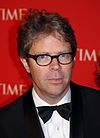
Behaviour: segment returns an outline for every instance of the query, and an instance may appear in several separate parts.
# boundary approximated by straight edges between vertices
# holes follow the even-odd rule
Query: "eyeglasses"
[[[68,53],[62,53],[58,55],[52,55],[52,56],[48,54],[42,54],[36,55],[32,55],[28,53],[26,55],[27,58],[31,58],[34,59],[39,66],[46,66],[50,64],[55,57],[60,64],[65,65],[69,64],[73,61],[74,57],[74,54],[71,52]]]

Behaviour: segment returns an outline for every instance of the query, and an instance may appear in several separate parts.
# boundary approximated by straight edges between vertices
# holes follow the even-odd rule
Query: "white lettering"
[[[13,19],[18,20],[18,16],[16,8],[13,12],[12,14],[10,10],[11,9],[8,9],[6,15],[6,20],[10,19],[11,20],[15,20]]]
[[[10,84],[9,85],[8,83],[7,90],[6,94],[8,95],[10,95],[8,94],[15,95],[13,94],[18,95],[18,86],[16,85],[14,85],[13,89]]]
[[[23,16],[24,17],[27,10],[28,9],[19,9],[19,20],[22,20]]]
[[[97,61],[96,55],[96,51],[94,49],[90,54],[89,52],[86,48],[85,52],[83,61],[84,60],[85,62],[86,60],[91,61],[91,60],[96,61]]]
[[[0,17],[2,21],[6,21],[11,20],[11,21],[16,20],[22,20],[22,19],[25,14],[27,10],[28,9],[22,8],[24,9],[19,8],[21,9],[13,9],[15,10],[8,9],[0,8]]]
[[[20,85],[16,84],[14,86],[10,85],[12,84],[0,83],[0,91],[2,91],[2,94],[5,95],[22,95],[24,91],[27,87],[25,84],[18,84]]]
[[[97,60],[97,54],[95,49],[93,49],[90,53],[90,50],[86,49],[85,50],[80,48],[81,49],[77,49],[77,54],[75,58],[76,61],[90,61],[88,62],[92,61],[96,62]]]

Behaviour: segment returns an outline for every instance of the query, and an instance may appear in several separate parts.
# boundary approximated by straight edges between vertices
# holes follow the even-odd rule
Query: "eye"
[[[44,61],[49,59],[49,56],[47,55],[38,55],[37,60],[40,61]]]
[[[71,62],[72,58],[72,57],[71,53],[62,53],[59,57],[59,61],[62,63],[67,63]]]
[[[67,53],[64,53],[60,55],[60,58],[68,59],[71,55]]]

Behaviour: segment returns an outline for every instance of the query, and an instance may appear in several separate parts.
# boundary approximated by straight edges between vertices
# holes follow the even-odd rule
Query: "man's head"
[[[76,40],[73,29],[72,28],[67,19],[62,17],[57,13],[50,13],[44,10],[40,11],[36,10],[29,10],[29,12],[24,21],[21,25],[18,30],[18,36],[17,40],[18,46],[18,52],[20,57],[24,58],[26,57],[26,53],[30,51],[29,50],[34,42],[38,40],[36,39],[41,39],[41,37],[44,37],[52,34],[55,38],[57,33],[67,42],[69,42],[71,45],[72,51],[75,56],[76,52],[76,46],[77,48]]]
[[[40,11],[36,10],[30,10],[29,13],[20,27],[19,26],[18,33],[18,40],[17,38],[18,46],[18,52],[21,60],[27,72],[31,74],[34,88],[38,95],[45,101],[52,104],[57,102],[65,95],[69,88],[69,84],[72,70],[73,62],[74,57],[76,53],[76,40],[74,34],[74,32],[71,26],[67,20],[56,13],[49,13],[44,10]]]

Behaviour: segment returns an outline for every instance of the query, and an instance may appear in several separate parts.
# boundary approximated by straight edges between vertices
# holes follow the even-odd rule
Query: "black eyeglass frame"
[[[57,59],[58,63],[63,64],[61,65],[66,65],[71,63],[74,59],[74,53],[73,52],[69,52],[67,53],[63,53],[56,55],[52,55],[52,56],[48,54],[42,54],[34,55],[27,53],[26,52],[26,57],[29,58],[30,58],[34,59],[36,63],[40,66],[49,66],[47,65],[51,64],[52,61],[55,57]],[[44,65],[42,65],[38,63],[37,58],[40,56],[45,56],[45,55],[49,56],[51,59],[51,60],[48,64]],[[72,57],[71,61],[67,63],[61,63],[59,60],[59,56],[63,55],[64,54],[70,54]]]

